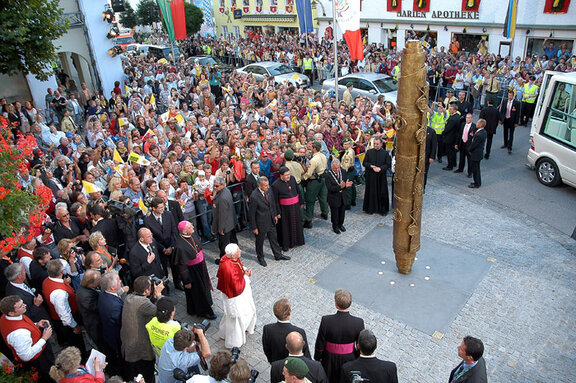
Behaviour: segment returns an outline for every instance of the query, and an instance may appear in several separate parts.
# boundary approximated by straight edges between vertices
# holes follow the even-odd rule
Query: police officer
[[[315,201],[318,199],[321,210],[321,218],[327,221],[329,207],[327,201],[327,189],[323,175],[327,167],[327,158],[321,152],[321,143],[315,140],[312,145],[312,149],[313,155],[309,162],[308,169],[302,178],[308,181],[305,194],[306,207],[304,221],[304,228],[312,228],[312,221],[314,214]]]

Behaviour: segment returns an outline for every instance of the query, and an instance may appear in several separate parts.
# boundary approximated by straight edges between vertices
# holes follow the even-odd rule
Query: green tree
[[[150,25],[155,22],[160,22],[160,14],[158,6],[154,0],[142,0],[139,5],[136,13],[137,15],[139,25]]]
[[[54,45],[54,41],[66,33],[68,29],[68,22],[63,17],[63,10],[59,6],[59,0],[1,0],[0,5],[0,14],[5,15],[0,19],[0,73],[13,74],[20,72],[24,74],[33,74],[38,80],[47,80],[53,72],[50,64],[57,61],[56,47]]]
[[[195,34],[200,31],[201,26],[204,22],[203,18],[204,16],[202,10],[193,4],[186,2],[184,4],[185,8],[186,26],[187,34],[191,35]]]
[[[138,26],[138,19],[136,13],[128,1],[125,1],[125,11],[120,14],[120,22],[124,27],[129,28],[134,28],[137,24]]]

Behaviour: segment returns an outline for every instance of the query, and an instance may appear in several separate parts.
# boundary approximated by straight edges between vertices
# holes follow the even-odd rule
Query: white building
[[[70,27],[66,34],[54,42],[59,58],[57,65],[67,73],[78,89],[83,81],[92,90],[102,90],[107,99],[114,86],[114,81],[121,81],[123,73],[121,61],[118,56],[112,58],[107,51],[114,46],[114,42],[106,37],[111,25],[106,22],[102,21],[102,15],[108,0],[60,0],[60,6],[64,11],[64,17],[69,20]],[[0,97],[6,97],[9,102],[32,99],[38,109],[45,109],[44,99],[47,88],[56,89],[57,81],[53,75],[48,81],[39,81],[32,75],[25,76],[21,74],[9,76],[0,73],[0,80],[2,84],[2,90]]]
[[[519,5],[514,39],[503,38],[503,32],[508,0],[481,0],[478,12],[462,12],[462,0],[428,0],[431,9],[427,12],[413,12],[414,0],[398,0],[401,5],[402,12],[387,12],[387,0],[362,0],[362,7],[360,24],[369,43],[383,43],[386,49],[396,44],[398,49],[404,49],[406,38],[415,32],[419,37],[427,34],[433,38],[438,46],[448,48],[452,37],[456,37],[463,47],[476,52],[476,45],[484,35],[487,38],[490,52],[523,57],[529,54],[542,54],[542,42],[546,39],[553,41],[557,49],[562,42],[568,45],[569,51],[573,51],[576,44],[576,5],[573,0],[566,14],[544,14],[545,0],[518,0]],[[328,0],[316,0],[319,5],[319,36],[324,36],[325,29],[332,25],[332,3]],[[343,34],[336,27],[338,39]],[[325,11],[326,16],[321,16],[321,9]]]

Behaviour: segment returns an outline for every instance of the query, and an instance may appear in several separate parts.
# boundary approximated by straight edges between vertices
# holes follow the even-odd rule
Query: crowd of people
[[[252,35],[251,39],[191,39],[179,45],[184,54],[176,63],[136,54],[123,61],[124,73],[109,97],[83,83],[78,91],[70,90],[70,77],[59,71],[57,88],[48,90],[44,100],[8,103],[2,98],[2,113],[8,125],[3,133],[13,144],[23,135],[34,136],[37,146],[19,176],[21,187],[32,192],[45,189],[52,199],[42,226],[25,228],[36,236],[13,252],[2,254],[0,284],[3,349],[17,363],[37,370],[41,381],[76,382],[89,373],[80,363],[91,347],[103,351],[108,357],[107,373],[131,379],[141,373],[146,382],[153,382],[156,363],[160,382],[174,382],[172,372],[182,358],[194,366],[212,354],[201,327],[187,328],[174,321],[175,303],[169,296],[174,289],[184,290],[188,314],[216,320],[203,244],[218,240],[218,288],[224,296],[224,311],[219,330],[227,348],[242,346],[256,325],[256,309],[251,293],[250,270],[241,263],[236,233],[244,230],[253,232],[258,263],[266,268],[264,242],[267,237],[274,260],[290,261],[289,250],[305,244],[305,229],[312,229],[314,219],[330,219],[335,235],[345,232],[345,213],[357,204],[356,186],[364,184],[363,213],[386,215],[390,208],[388,176],[394,171],[396,105],[382,97],[375,101],[346,93],[338,105],[331,95],[276,82],[207,67],[185,60],[189,55],[210,52],[230,62],[276,60],[301,68],[304,60],[313,59],[313,78],[318,82],[332,76],[331,41],[310,35]],[[446,170],[467,171],[473,188],[481,187],[480,160],[489,158],[493,135],[500,122],[504,125],[504,148],[512,151],[514,128],[530,119],[543,71],[550,69],[573,70],[574,58],[548,44],[547,57],[522,59],[439,49],[427,53],[431,101],[427,133],[426,174],[430,163],[447,158]],[[304,334],[293,328],[273,337],[264,330],[264,350],[272,367],[272,382],[281,380],[323,382],[352,381],[351,372],[362,367],[348,364],[360,353],[365,357],[375,354],[376,340],[359,319],[348,314],[352,296],[340,290],[335,297],[339,313],[322,319],[313,357],[322,365],[313,365]],[[339,44],[339,72],[374,71],[397,77],[401,71],[399,53],[376,44],[367,45],[363,62],[347,62],[346,44]],[[230,354],[215,353],[210,371],[213,382],[229,374],[233,381],[248,381],[250,371],[244,363],[229,363]],[[465,338],[461,346],[464,365],[452,373],[459,376],[484,368],[481,341]],[[281,324],[289,320],[290,306],[285,303],[273,308]],[[50,340],[53,330],[63,351],[55,359]],[[94,381],[103,381],[102,365],[93,364]],[[385,363],[390,379],[370,381],[395,381],[395,366]],[[332,326],[345,326],[340,339],[333,338]],[[481,109],[480,119],[473,123],[474,109]],[[304,356],[306,364],[289,359]],[[314,211],[318,200],[320,216]]]

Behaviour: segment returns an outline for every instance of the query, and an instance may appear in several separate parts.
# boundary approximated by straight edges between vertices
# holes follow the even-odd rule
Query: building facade
[[[403,49],[408,38],[418,38],[432,45],[448,48],[451,41],[454,36],[460,43],[461,47],[470,52],[476,52],[478,44],[483,38],[487,41],[488,51],[506,56],[525,56],[543,53],[542,43],[547,39],[553,42],[557,48],[565,42],[570,52],[574,51],[576,44],[576,4],[570,4],[567,13],[544,13],[546,0],[519,0],[515,37],[511,39],[503,37],[503,32],[508,0],[429,0],[422,2],[427,8],[424,12],[417,9],[418,0],[362,0],[361,18],[360,23],[369,43],[381,43],[387,48],[395,46],[399,49]],[[325,29],[332,26],[332,3],[327,0],[319,0],[326,8],[326,16],[318,16],[320,36],[324,36]],[[463,10],[469,5],[477,6],[477,11],[469,11]],[[338,39],[343,33],[336,27]],[[389,11],[392,5],[396,5],[396,10]]]
[[[213,0],[216,30],[217,36],[225,36],[246,37],[249,31],[260,33],[278,33],[288,30],[297,33],[301,30],[295,0]],[[308,30],[317,28],[317,4],[315,0],[308,4],[312,13],[312,26],[303,26]]]
[[[123,74],[122,64],[119,56],[111,57],[107,51],[114,46],[114,41],[106,37],[112,25],[102,21],[102,15],[108,0],[61,0],[60,5],[64,13],[63,17],[69,20],[70,29],[63,36],[54,42],[59,59],[55,65],[69,75],[68,88],[75,87],[80,90],[80,83],[85,82],[90,89],[101,90],[107,98],[114,87],[114,81],[121,81]],[[21,74],[10,76],[0,74],[0,80],[3,84],[1,97],[6,97],[8,102],[28,100],[32,100],[38,109],[45,109],[44,98],[47,88],[55,89],[57,85],[56,77],[52,76],[48,81],[39,81],[32,75],[25,76]]]

